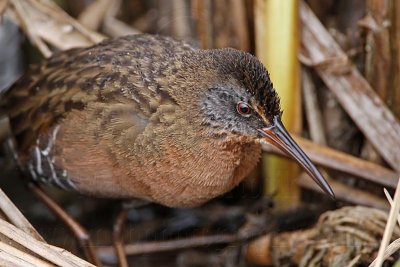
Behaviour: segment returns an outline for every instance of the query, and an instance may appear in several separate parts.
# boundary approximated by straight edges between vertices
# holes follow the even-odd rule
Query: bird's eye
[[[243,116],[247,117],[250,116],[252,108],[251,110],[251,108],[247,103],[243,102],[238,102],[236,107],[237,111],[237,112]]]

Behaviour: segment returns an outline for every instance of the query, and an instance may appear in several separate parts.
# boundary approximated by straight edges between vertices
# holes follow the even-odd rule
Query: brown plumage
[[[59,53],[29,70],[2,98],[1,113],[10,117],[11,126],[16,142],[16,150],[21,168],[37,180],[56,184],[61,187],[96,196],[119,198],[141,198],[176,207],[198,205],[233,188],[252,170],[261,154],[259,137],[266,136],[276,145],[290,154],[292,144],[280,143],[279,138],[288,138],[267,135],[281,128],[279,100],[265,69],[259,61],[251,55],[233,49],[207,50],[196,49],[187,44],[164,37],[147,35],[134,35],[105,41],[89,48],[80,48]],[[317,174],[316,181],[330,194],[330,189]],[[309,169],[308,162],[301,164]],[[312,175],[316,170],[308,170]]]

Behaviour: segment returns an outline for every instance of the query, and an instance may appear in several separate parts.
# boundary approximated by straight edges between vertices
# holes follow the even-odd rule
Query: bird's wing
[[[97,102],[106,106],[110,103],[119,103],[132,106],[135,113],[132,119],[139,118],[138,123],[143,124],[163,102],[172,100],[168,93],[161,90],[157,80],[162,79],[169,66],[167,62],[172,58],[194,48],[182,42],[178,42],[166,37],[147,35],[134,35],[104,41],[90,48],[77,48],[59,53],[30,69],[22,78],[18,80],[2,98],[0,104],[0,112],[9,116],[13,133],[17,139],[19,151],[27,151],[34,145],[41,133],[48,131],[61,119],[67,117],[71,110],[84,110],[89,103]]]

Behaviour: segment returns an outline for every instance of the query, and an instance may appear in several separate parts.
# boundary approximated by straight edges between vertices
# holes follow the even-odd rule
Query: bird
[[[280,100],[266,69],[257,58],[248,53],[230,48],[202,50],[185,42],[158,35],[138,34],[105,40],[90,47],[61,51],[33,66],[0,98],[0,116],[7,116],[10,123],[10,130],[13,141],[12,150],[18,165],[24,173],[38,183],[52,184],[63,189],[95,197],[126,199],[134,198],[147,200],[171,207],[193,207],[198,206],[230,190],[240,183],[255,166],[261,155],[261,141],[265,140],[283,151],[296,160],[327,194],[334,196],[331,187],[283,126]]]

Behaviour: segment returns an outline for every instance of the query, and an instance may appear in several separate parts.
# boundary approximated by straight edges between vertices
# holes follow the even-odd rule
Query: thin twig
[[[203,236],[186,238],[182,238],[177,240],[162,241],[158,241],[142,242],[135,244],[125,244],[125,250],[127,255],[136,255],[154,253],[162,252],[173,251],[190,248],[208,246],[226,244],[233,243],[237,243],[249,241],[265,233],[265,229],[259,229],[255,232],[249,233],[245,235],[231,234],[221,235]],[[99,257],[102,258],[107,256],[114,255],[114,251],[115,251],[113,247],[103,247],[98,248]]]
[[[237,235],[216,235],[212,236],[205,236],[188,238],[184,238],[176,240],[164,241],[142,242],[135,244],[125,244],[125,250],[127,255],[136,255],[154,253],[172,251],[183,249],[205,246],[226,244],[235,242],[239,241]],[[100,258],[104,258],[107,254],[107,257],[112,254],[114,255],[114,247],[100,247],[98,251]]]

